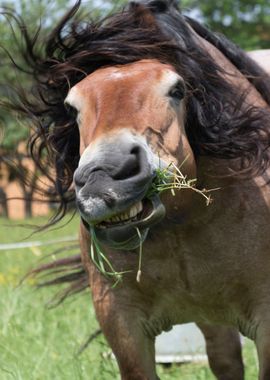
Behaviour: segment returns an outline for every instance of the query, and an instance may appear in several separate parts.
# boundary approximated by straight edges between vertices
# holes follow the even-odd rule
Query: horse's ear
[[[177,0],[139,0],[132,3],[143,5],[152,10],[153,12],[158,13],[165,13],[170,10],[173,9],[179,11],[180,11]]]

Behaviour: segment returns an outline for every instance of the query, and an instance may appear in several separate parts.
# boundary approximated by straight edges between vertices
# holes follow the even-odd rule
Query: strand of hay
[[[166,168],[162,169],[156,169],[156,175],[148,192],[146,197],[150,198],[154,195],[159,194],[165,191],[170,190],[173,196],[175,196],[175,190],[179,190],[188,189],[196,192],[204,197],[206,201],[207,207],[212,201],[211,196],[206,194],[217,189],[213,189],[209,190],[204,189],[200,190],[195,187],[197,179],[188,179],[174,163],[170,163]],[[184,162],[180,165],[182,166]]]

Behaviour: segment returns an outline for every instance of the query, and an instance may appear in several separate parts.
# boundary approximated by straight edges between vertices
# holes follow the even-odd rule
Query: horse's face
[[[103,68],[93,73],[70,89],[66,102],[78,110],[78,122],[80,130],[80,150],[81,158],[74,176],[77,204],[82,217],[86,223],[95,227],[98,238],[106,244],[124,249],[134,248],[139,242],[136,226],[145,238],[149,227],[164,217],[165,209],[157,196],[149,200],[146,196],[155,175],[156,168],[165,168],[172,162],[178,165],[185,161],[183,171],[192,178],[196,175],[193,155],[184,131],[184,108],[185,86],[183,80],[170,65],[162,64],[154,60],[144,60],[127,65]]]

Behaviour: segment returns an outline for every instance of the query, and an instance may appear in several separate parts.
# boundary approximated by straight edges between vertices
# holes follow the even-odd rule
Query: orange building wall
[[[17,181],[8,182],[8,173],[3,167],[1,171],[2,177],[0,180],[0,187],[5,191],[7,198],[23,198],[23,193],[19,184]],[[25,217],[24,207],[24,203],[23,199],[12,199],[8,201],[8,214],[11,219],[24,219]],[[32,202],[32,208],[33,216],[38,216],[47,215],[49,211],[49,207],[48,203],[38,202]],[[33,198],[42,199],[42,196],[39,194],[34,194]],[[39,183],[39,187],[41,182],[43,182],[45,188],[46,184],[46,179],[41,178],[41,180]],[[28,165],[31,166],[31,164]]]

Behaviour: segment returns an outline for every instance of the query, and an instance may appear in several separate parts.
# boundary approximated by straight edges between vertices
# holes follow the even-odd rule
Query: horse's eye
[[[177,101],[179,101],[184,98],[185,94],[185,87],[183,82],[179,82],[170,90],[169,95],[170,97]]]

